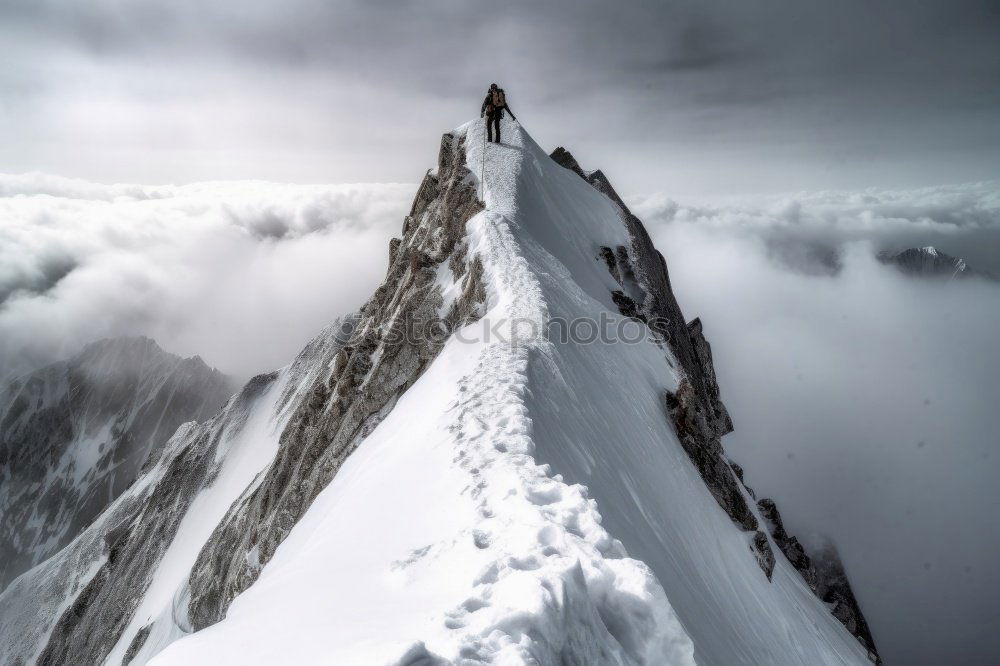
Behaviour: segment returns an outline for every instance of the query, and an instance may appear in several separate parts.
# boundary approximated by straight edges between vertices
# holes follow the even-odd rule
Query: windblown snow
[[[439,354],[345,462],[260,572],[255,582],[231,603],[224,620],[193,634],[186,618],[186,576],[210,532],[236,498],[252,489],[278,448],[277,435],[292,395],[309,383],[301,358],[260,396],[220,445],[214,477],[192,502],[138,607],[105,663],[202,664],[717,664],[868,664],[866,652],[779,553],[770,582],[750,549],[751,534],[738,528],[715,500],[674,434],[662,397],[677,388],[680,374],[666,347],[649,338],[635,343],[559,341],[543,335],[553,321],[626,322],[610,297],[617,284],[599,258],[599,248],[626,245],[629,237],[616,204],[573,172],[554,163],[520,126],[504,120],[504,145],[485,144],[480,122],[466,124],[451,133],[463,139],[470,173],[483,174],[482,197],[487,207],[466,223],[469,256],[478,255],[485,268],[486,316],[452,335]],[[440,267],[437,281],[447,299],[456,279]],[[331,364],[331,353],[310,355],[314,368]]]

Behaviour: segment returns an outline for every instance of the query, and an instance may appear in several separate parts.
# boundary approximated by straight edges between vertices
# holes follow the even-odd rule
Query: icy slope
[[[182,423],[193,420],[203,421],[216,414],[235,388],[227,377],[209,367],[199,358],[182,359],[162,350],[149,338],[116,338],[93,343],[72,358],[9,381],[0,391],[0,591],[16,576],[58,551],[78,534],[135,480],[150,451],[163,445]]]
[[[673,347],[649,338],[635,344],[562,342],[537,334],[557,321],[625,322],[621,310],[641,293],[623,294],[622,263],[608,262],[603,249],[637,245],[617,205],[573,172],[554,163],[519,127],[507,126],[507,145],[487,147],[484,196],[487,208],[465,222],[466,254],[482,262],[486,315],[450,336],[435,357],[348,457],[226,612],[223,619],[171,645],[152,660],[155,664],[242,663],[589,663],[818,664],[867,663],[866,651],[813,593],[804,579],[756,527],[764,522],[748,493],[731,480],[719,480],[716,457],[697,468],[675,432],[687,400],[716,414],[691,430],[723,431],[724,411],[713,404],[714,378],[692,374],[706,351],[695,342]],[[456,130],[471,172],[480,173],[483,156],[482,128],[477,122]],[[444,308],[463,283],[450,262],[435,269]],[[666,395],[678,396],[680,415],[672,417]],[[428,223],[420,214],[406,225]]]

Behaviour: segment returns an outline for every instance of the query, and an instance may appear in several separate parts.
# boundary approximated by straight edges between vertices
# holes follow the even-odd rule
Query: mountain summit
[[[363,307],[317,336],[287,368],[254,378],[212,421],[182,427],[147,465],[144,475],[69,546],[16,580],[0,598],[0,661],[5,663],[306,664],[864,664],[878,659],[870,633],[835,555],[814,558],[785,530],[774,502],[756,499],[722,449],[721,438],[731,429],[700,320],[686,322],[673,295],[664,259],[600,171],[584,172],[565,149],[548,156],[519,125],[503,127],[506,144],[487,145],[478,121],[443,135],[437,166],[422,181],[400,237],[390,242],[387,278]]]

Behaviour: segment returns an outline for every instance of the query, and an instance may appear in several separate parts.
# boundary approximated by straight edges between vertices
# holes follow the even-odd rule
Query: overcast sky
[[[513,110],[543,146],[563,145],[614,175],[627,195],[667,190],[684,196],[864,186],[903,187],[996,178],[1000,172],[1000,5],[994,0],[693,0],[608,3],[577,0],[488,3],[292,0],[253,3],[230,0],[1,0],[0,5],[0,124],[4,146],[2,171],[36,170],[104,182],[181,183],[209,179],[257,178],[296,182],[416,182],[432,160],[440,132],[477,114],[483,90],[494,79],[506,87]]]

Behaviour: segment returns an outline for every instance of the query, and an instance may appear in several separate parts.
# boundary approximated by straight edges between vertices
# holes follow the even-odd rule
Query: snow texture
[[[750,534],[739,529],[720,508],[680,446],[665,414],[662,395],[678,387],[676,364],[661,344],[557,344],[538,334],[553,317],[621,317],[610,295],[617,285],[599,258],[599,249],[629,242],[616,205],[573,173],[555,164],[520,127],[505,123],[506,144],[484,146],[481,123],[469,123],[454,132],[465,137],[469,171],[484,174],[483,193],[487,209],[468,221],[469,253],[480,256],[486,273],[488,315],[450,338],[439,355],[345,463],[266,564],[256,582],[231,604],[223,621],[173,643],[153,659],[154,664],[266,663],[729,664],[866,664],[866,652],[818,600],[792,566],[780,557],[769,582],[750,549]]]

